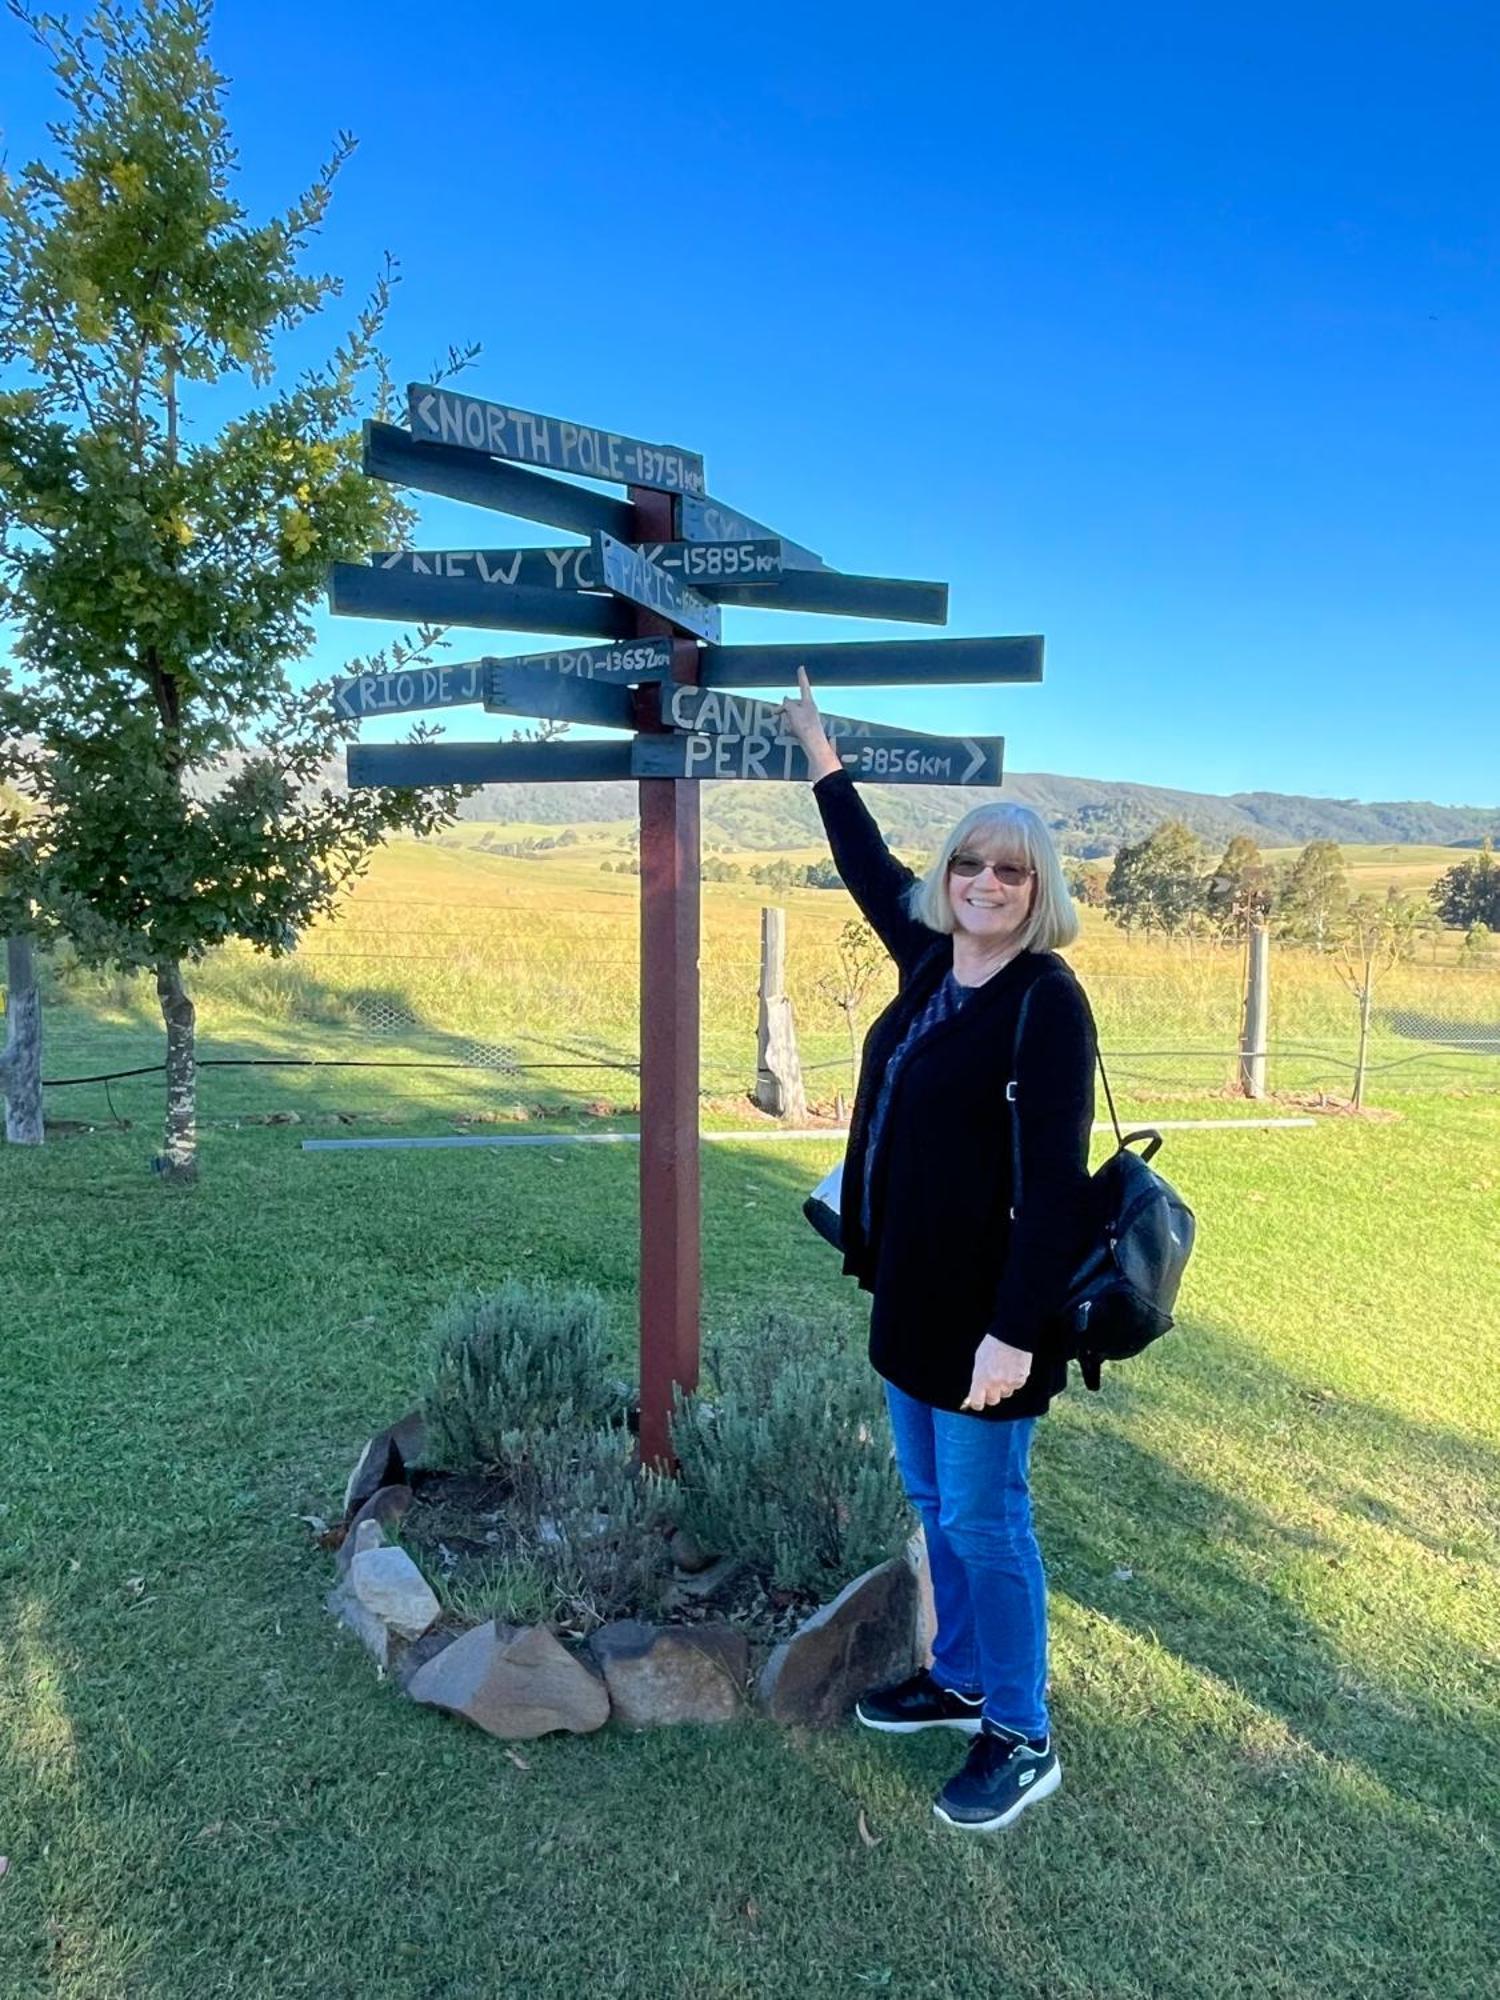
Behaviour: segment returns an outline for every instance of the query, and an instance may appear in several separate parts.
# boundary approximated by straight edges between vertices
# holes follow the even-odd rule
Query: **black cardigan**
[[[957,1014],[919,1042],[899,1070],[876,1164],[868,1241],[861,1228],[860,1199],[871,1113],[886,1062],[953,962],[952,939],[921,924],[906,908],[913,874],[892,855],[847,772],[822,778],[813,789],[839,874],[900,970],[899,992],[867,1033],[846,1158],[842,1216],[846,1271],[873,1294],[869,1356],[878,1373],[909,1394],[939,1408],[956,1410],[970,1386],[975,1350],[986,1332],[1035,1355],[1031,1377],[1021,1390],[983,1414],[999,1421],[1038,1415],[1066,1384],[1067,1363],[1049,1349],[1049,1323],[1084,1244],[1096,1036],[1087,1000],[1070,969],[1052,952],[1024,952],[971,994]],[[1025,1213],[1012,1224],[1010,1105],[1005,1090],[1013,1075],[1020,1104]],[[1017,1015],[1027,989],[1033,992],[1019,1070],[1012,1072]]]

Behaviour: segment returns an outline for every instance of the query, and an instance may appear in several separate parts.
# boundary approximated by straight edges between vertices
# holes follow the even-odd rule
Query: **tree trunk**
[[[37,986],[31,939],[16,935],[6,940],[7,974],[6,1038],[0,1061],[0,1081],[4,1088],[6,1141],[17,1144],[43,1144],[44,1135],[42,1084],[42,1024],[40,994]]]
[[[167,1033],[167,1095],[163,1151],[152,1164],[164,1179],[187,1183],[197,1180],[195,1009],[183,986],[179,961],[161,960],[156,967],[158,997]]]
[[[1355,1110],[1363,1109],[1373,990],[1373,966],[1367,964],[1363,983],[1359,991],[1360,1011],[1359,1039],[1352,1100]]]
[[[854,1005],[845,1003],[843,1010],[846,1016],[846,1027],[848,1034],[850,1049],[851,1088],[853,1093],[857,1094],[859,1078],[859,1058],[860,1054]]]

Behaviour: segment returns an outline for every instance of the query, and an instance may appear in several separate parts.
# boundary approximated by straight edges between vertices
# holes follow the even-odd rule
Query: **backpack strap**
[[[1012,1073],[1005,1090],[1006,1100],[1011,1107],[1012,1189],[1011,1220],[1015,1219],[1021,1203],[1022,1169],[1017,1077],[1022,1040],[1033,993],[1039,981],[1033,978],[1023,995],[1017,1019],[1011,1067]],[[1127,1142],[1119,1121],[1108,1078],[1096,1035],[1096,1061],[1118,1146],[1122,1149]],[[1158,1146],[1161,1140],[1154,1135]]]

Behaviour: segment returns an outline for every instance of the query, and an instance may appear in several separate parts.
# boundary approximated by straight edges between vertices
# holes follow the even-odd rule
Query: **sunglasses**
[[[1035,869],[1009,864],[991,864],[971,853],[959,851],[950,858],[947,871],[953,875],[966,878],[978,877],[988,865],[997,883],[1009,887],[1020,887],[1034,876]]]

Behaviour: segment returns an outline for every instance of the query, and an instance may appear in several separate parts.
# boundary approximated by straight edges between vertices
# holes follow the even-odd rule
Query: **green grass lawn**
[[[1500,1769],[1499,1097],[1408,1097],[1396,1122],[1324,1121],[1311,1133],[1174,1135],[1164,1161],[1202,1221],[1182,1332],[1116,1378],[1105,1397],[1068,1396],[1039,1433],[1035,1484],[1055,1603],[1054,1694],[1065,1789],[1005,1837],[964,1841],[929,1816],[955,1745],[737,1728],[553,1740],[507,1748],[399,1698],[320,1609],[331,1566],[298,1516],[333,1511],[357,1446],[420,1390],[427,1315],[456,1286],[527,1270],[598,1284],[631,1348],[635,1157],[624,1149],[307,1156],[294,1129],[210,1130],[202,1188],[183,1195],[149,1180],[140,1132],[0,1151],[0,1854],[0,1993],[7,1998],[489,2000],[501,1994],[1038,1996],[1459,1999],[1493,1993]],[[831,1147],[710,1147],[705,1162],[707,1328],[721,1339],[750,1338],[763,1305],[789,1306],[862,1337],[862,1309],[796,1211]]]

